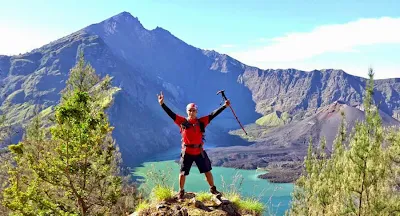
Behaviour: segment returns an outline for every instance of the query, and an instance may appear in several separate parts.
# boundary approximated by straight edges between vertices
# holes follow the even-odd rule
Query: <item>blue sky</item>
[[[16,54],[26,52],[92,24],[99,22],[123,11],[127,11],[140,20],[144,27],[150,30],[158,26],[166,29],[179,38],[191,45],[204,49],[212,49],[229,55],[246,64],[263,68],[294,68],[308,71],[314,69],[333,68],[342,69],[351,74],[366,77],[368,67],[372,66],[376,72],[376,78],[400,77],[400,0],[362,1],[346,1],[342,0],[330,1],[304,0],[300,1],[222,0],[188,0],[106,1],[96,1],[88,0],[80,2],[75,0],[59,1],[39,0],[35,1],[21,0],[6,1],[2,0],[0,4],[0,27],[1,31],[0,54]]]

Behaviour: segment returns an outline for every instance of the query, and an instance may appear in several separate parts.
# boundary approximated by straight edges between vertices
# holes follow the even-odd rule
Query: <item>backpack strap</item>
[[[199,121],[200,120],[197,120],[198,122],[202,133],[205,133],[205,128],[204,123]]]
[[[180,125],[180,133],[182,133],[182,131],[187,129],[191,127],[195,127],[198,124],[200,126],[200,130],[202,134],[202,140],[204,144],[205,138],[205,127],[203,122],[199,121],[199,119],[195,119],[197,120],[197,123],[196,124],[192,124],[185,118],[184,122]],[[181,141],[183,142],[183,137]]]
[[[181,131],[182,131],[191,127],[195,127],[198,124],[200,127],[201,132],[204,133],[205,133],[205,130],[204,123],[199,121],[199,119],[197,119],[197,123],[195,124],[188,123],[190,122],[185,118],[184,122],[180,125],[181,127]]]

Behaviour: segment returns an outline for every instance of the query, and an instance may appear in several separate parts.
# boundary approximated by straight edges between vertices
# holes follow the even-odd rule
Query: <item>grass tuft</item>
[[[257,199],[253,198],[244,198],[243,200],[239,193],[235,192],[231,192],[226,194],[225,193],[225,197],[233,203],[238,209],[240,211],[252,214],[253,215],[262,215],[265,210],[266,210],[266,206],[261,202]]]
[[[173,190],[172,188],[160,185],[158,185],[154,187],[152,193],[153,191],[153,196],[157,202],[161,201],[165,201],[170,199],[173,198],[174,194]]]
[[[141,202],[137,205],[137,206],[135,210],[135,212],[139,212],[143,210],[147,209],[151,206],[150,205],[147,201],[143,201]]]
[[[226,193],[224,196],[231,202],[235,205],[238,206],[241,199],[240,194],[237,192],[229,192],[230,193]]]
[[[203,202],[206,201],[210,201],[212,197],[212,194],[211,193],[203,192],[199,192],[196,196],[196,200]]]
[[[262,215],[265,210],[265,205],[258,200],[253,198],[246,198],[238,201],[239,202],[235,205],[241,210],[250,213],[254,215]]]

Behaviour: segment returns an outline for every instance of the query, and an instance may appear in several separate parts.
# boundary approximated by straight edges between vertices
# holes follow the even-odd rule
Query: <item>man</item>
[[[187,114],[187,119],[181,116],[176,114],[167,107],[164,102],[164,97],[161,91],[159,96],[157,93],[159,103],[167,114],[173,119],[175,124],[179,125],[182,138],[182,149],[180,161],[180,166],[179,183],[180,189],[178,197],[179,199],[183,198],[185,192],[184,187],[186,177],[189,173],[193,162],[195,162],[200,172],[205,174],[206,179],[210,187],[210,192],[213,194],[218,195],[221,193],[216,188],[211,171],[212,169],[210,160],[203,148],[205,127],[219,114],[228,106],[230,105],[230,101],[226,100],[224,105],[220,107],[208,115],[200,118],[197,118],[198,107],[193,103],[188,104],[186,108]]]

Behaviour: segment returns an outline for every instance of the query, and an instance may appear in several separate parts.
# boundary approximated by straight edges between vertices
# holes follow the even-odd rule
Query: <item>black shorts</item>
[[[204,151],[203,150],[204,156],[203,158],[202,154],[196,155],[194,155],[184,154],[183,158],[181,153],[180,164],[180,172],[183,173],[185,174],[183,175],[189,175],[190,170],[193,162],[195,162],[197,167],[201,174],[209,171],[212,170],[211,163],[211,162],[206,152]]]

